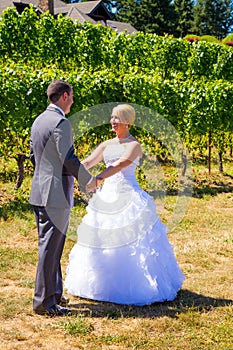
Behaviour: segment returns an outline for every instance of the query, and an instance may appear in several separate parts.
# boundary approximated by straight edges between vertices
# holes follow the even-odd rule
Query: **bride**
[[[101,143],[89,157],[83,161],[85,168],[89,169],[104,159],[106,167],[97,177],[98,182],[104,182],[93,196],[87,207],[87,212],[78,228],[78,237],[77,242],[71,250],[65,285],[68,293],[72,295],[95,300],[134,305],[145,305],[174,299],[182,285],[184,277],[174,255],[173,249],[167,238],[167,229],[158,216],[153,198],[146,192],[142,190],[136,180],[135,173],[136,168],[142,155],[141,145],[129,132],[130,125],[134,124],[135,116],[135,111],[133,107],[127,104],[121,104],[113,108],[110,122],[113,130],[116,134],[115,138]]]

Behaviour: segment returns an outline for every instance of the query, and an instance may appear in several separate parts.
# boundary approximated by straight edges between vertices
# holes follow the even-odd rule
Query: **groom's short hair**
[[[48,98],[50,102],[55,103],[56,103],[63,94],[65,92],[67,92],[69,96],[70,92],[71,94],[72,89],[71,85],[67,82],[62,80],[55,80],[48,86],[47,93]]]

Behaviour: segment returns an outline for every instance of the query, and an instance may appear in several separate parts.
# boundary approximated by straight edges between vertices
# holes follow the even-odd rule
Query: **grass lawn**
[[[202,168],[195,168],[194,191],[183,220],[169,234],[169,239],[172,244],[179,263],[186,277],[183,287],[173,302],[159,303],[142,307],[122,306],[110,303],[97,302],[71,297],[71,308],[77,310],[77,315],[65,318],[40,316],[33,313],[32,302],[37,255],[37,235],[34,217],[28,199],[31,176],[26,176],[20,190],[14,190],[15,170],[14,165],[7,165],[8,171],[0,162],[0,270],[1,274],[0,287],[0,322],[1,350],[25,349],[67,349],[154,349],[177,349],[233,350],[233,192],[232,163],[228,164],[225,175],[219,176],[215,168],[210,178]],[[174,195],[167,194],[161,205],[158,197],[158,210],[163,222],[168,221],[174,206]],[[71,222],[62,260],[64,276],[68,260],[68,255],[74,243],[73,227]],[[76,206],[71,216],[82,218],[86,209],[80,200],[76,197]]]

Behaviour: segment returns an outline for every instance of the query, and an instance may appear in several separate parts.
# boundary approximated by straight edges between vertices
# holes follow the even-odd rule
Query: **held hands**
[[[97,188],[101,186],[104,180],[102,178],[98,178],[98,175],[97,177],[93,177],[91,181],[91,182],[86,185],[86,190],[89,194],[91,192],[95,193],[97,189]]]
[[[91,192],[95,193],[97,188],[97,182],[96,177],[93,176],[91,180],[86,186],[86,190],[89,194]]]
[[[105,180],[99,177],[98,176],[97,174],[96,178],[97,184],[97,188],[99,188],[103,183],[104,181]]]

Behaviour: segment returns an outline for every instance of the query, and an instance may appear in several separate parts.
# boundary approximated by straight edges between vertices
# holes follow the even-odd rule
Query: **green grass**
[[[62,321],[58,324],[55,326],[58,328],[60,328],[66,331],[71,335],[74,336],[81,335],[85,336],[90,333],[94,330],[94,327],[89,323],[82,317],[78,317],[74,319],[68,319],[64,321]]]
[[[172,244],[179,263],[186,277],[183,287],[174,301],[141,307],[136,307],[99,302],[71,297],[71,308],[77,311],[75,315],[63,318],[56,317],[52,318],[37,315],[32,312],[32,301],[37,255],[37,233],[33,213],[28,201],[31,175],[27,173],[21,189],[14,190],[15,178],[7,175],[7,169],[0,168],[0,260],[0,320],[1,350],[22,349],[53,349],[56,343],[56,350],[85,349],[91,350],[114,349],[133,349],[212,350],[233,350],[233,300],[232,280],[233,262],[233,196],[232,163],[225,164],[226,174],[219,175],[217,169],[213,167],[213,174],[209,177],[203,164],[194,167],[193,194],[183,220],[169,234],[169,239]],[[68,263],[68,255],[74,243],[77,223],[85,213],[85,205],[78,193],[75,200],[76,205],[72,213],[70,226],[62,260],[63,275]],[[164,197],[157,197],[158,212],[164,222],[169,222],[176,203],[176,196],[173,190]],[[155,175],[148,169],[147,178],[156,182]],[[171,187],[175,186],[172,178]]]

